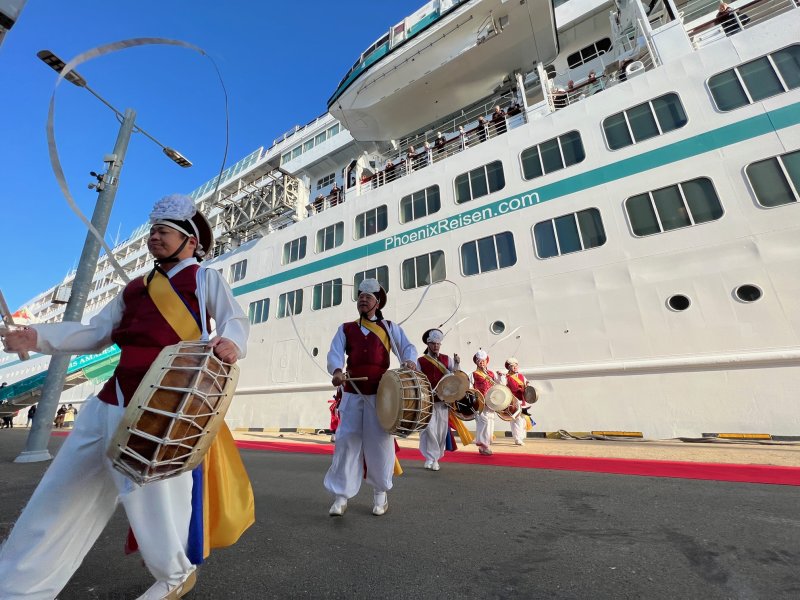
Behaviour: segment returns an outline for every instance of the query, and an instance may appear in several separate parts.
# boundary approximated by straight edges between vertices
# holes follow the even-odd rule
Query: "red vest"
[[[150,366],[163,348],[181,341],[178,335],[163,317],[151,299],[144,284],[143,277],[139,277],[128,284],[122,292],[125,307],[120,324],[112,331],[111,340],[121,348],[121,357],[112,377],[105,384],[97,396],[103,401],[117,406],[116,383],[118,381],[124,397],[126,407]],[[199,313],[199,305],[196,294],[196,275],[199,265],[192,265],[183,269],[169,280],[195,316]]]
[[[495,384],[494,377],[495,379],[495,373],[489,370],[485,373],[480,373],[489,379],[484,379],[479,375],[477,369],[473,374],[473,384],[474,388],[480,391],[484,396],[490,388]]]
[[[444,377],[446,373],[442,373],[440,369],[432,363],[423,354],[418,361],[421,369],[428,379],[432,389],[435,388],[439,381]],[[438,357],[439,362],[449,369],[450,365],[450,361],[448,356],[441,354]]]
[[[376,393],[381,378],[388,369],[390,364],[390,354],[376,334],[369,332],[365,336],[357,322],[343,323],[343,330],[346,338],[345,349],[347,356],[346,369],[351,377],[369,377],[368,381],[360,381],[355,384],[363,395],[372,395]],[[345,382],[345,391],[352,393],[357,393],[351,382]],[[382,322],[376,321],[373,323],[387,331]]]
[[[513,380],[510,373],[506,376],[507,386],[515,397],[522,402],[524,399],[525,379],[522,374],[518,373],[515,375],[521,380],[522,384],[518,384],[514,379]]]

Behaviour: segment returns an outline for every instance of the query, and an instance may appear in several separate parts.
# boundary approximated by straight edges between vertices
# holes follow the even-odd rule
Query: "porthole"
[[[762,290],[757,286],[750,284],[745,284],[735,288],[735,296],[741,301],[747,303],[755,302],[761,298],[763,294]]]
[[[672,296],[667,300],[667,304],[670,309],[674,311],[679,312],[684,311],[689,308],[691,304],[691,300],[687,296],[678,294]]]
[[[318,348],[316,347],[315,346],[312,350],[312,356],[314,357],[318,356],[319,352]]]
[[[504,332],[506,327],[504,322],[498,320],[491,323],[490,327],[490,331],[494,334],[498,335]]]

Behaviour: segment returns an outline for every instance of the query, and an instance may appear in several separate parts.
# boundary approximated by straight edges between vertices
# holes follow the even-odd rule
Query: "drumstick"
[[[344,381],[366,381],[370,378],[366,377],[347,377],[342,380]]]
[[[15,324],[11,313],[1,291],[0,292],[0,317],[2,317],[2,321],[12,329]],[[26,350],[21,352],[17,353],[21,361],[29,360],[30,356]]]

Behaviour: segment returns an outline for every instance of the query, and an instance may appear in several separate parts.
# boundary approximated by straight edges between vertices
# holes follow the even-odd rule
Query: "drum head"
[[[379,423],[384,430],[389,431],[393,430],[402,416],[401,406],[403,401],[402,387],[400,381],[399,376],[395,371],[389,370],[384,373],[379,383],[376,400],[376,409]]]
[[[504,385],[496,384],[489,389],[486,394],[484,400],[487,407],[495,411],[501,411],[508,407],[511,404],[513,396],[509,388]]]
[[[446,403],[451,404],[464,397],[469,387],[469,380],[462,377],[457,374],[448,374],[441,379],[437,385],[435,390],[438,397]]]
[[[538,399],[538,395],[535,388],[529,384],[525,389],[524,394],[524,398],[526,403],[531,404],[536,403]]]

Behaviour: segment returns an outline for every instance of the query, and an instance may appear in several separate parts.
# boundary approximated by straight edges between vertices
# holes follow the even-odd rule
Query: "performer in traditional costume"
[[[494,431],[495,417],[495,412],[486,406],[476,417],[476,436],[475,441],[481,455],[492,455],[491,445]],[[489,356],[484,350],[480,350],[474,355],[473,360],[477,367],[471,376],[472,386],[485,396],[488,390],[494,385],[500,382],[500,377],[492,371],[488,370]]]
[[[376,393],[381,377],[389,369],[391,352],[395,353],[405,368],[416,369],[417,350],[398,325],[383,319],[381,309],[386,305],[387,294],[376,279],[365,279],[359,284],[357,306],[359,320],[342,324],[334,336],[327,357],[327,366],[334,386],[344,385],[343,397],[339,407],[340,422],[336,434],[335,450],[331,466],[324,479],[325,488],[335,497],[328,513],[332,516],[343,516],[348,500],[356,495],[360,488],[366,464],[366,480],[373,488],[373,515],[384,515],[388,507],[387,493],[392,487],[392,478],[395,460],[395,449],[393,437],[384,431],[379,422],[376,409]],[[365,381],[352,381],[350,378],[367,377]]]
[[[206,556],[202,515],[193,514],[193,482],[199,477],[193,472],[139,486],[113,468],[105,453],[129,401],[161,349],[185,339],[200,339],[203,321],[213,317],[218,335],[208,343],[219,359],[231,363],[245,355],[249,322],[218,271],[201,268],[198,261],[213,248],[213,233],[210,224],[187,196],[173,195],[159,201],[151,214],[148,247],[156,266],[148,276],[135,278],[87,324],[76,322],[34,325],[7,334],[4,341],[6,351],[34,350],[43,353],[98,353],[115,342],[121,349],[120,363],[97,396],[88,397],[75,424],[0,551],[0,599],[53,600],[64,587],[110,519],[118,502],[122,503],[144,563],[157,581],[139,600],[174,599],[184,596],[195,585],[196,565]],[[239,461],[236,482],[246,508],[237,507],[227,539],[232,544],[253,521],[252,490],[234,445],[231,461]],[[232,446],[231,434],[224,425],[217,439]],[[203,293],[208,315],[198,314]]]
[[[447,440],[449,433],[449,411],[447,405],[434,394],[434,402],[432,415],[427,427],[420,434],[420,451],[425,459],[424,468],[435,471],[440,471],[439,459],[445,454]],[[459,355],[454,354],[452,362],[449,356],[439,353],[444,336],[440,329],[429,329],[422,336],[423,341],[428,346],[418,361],[419,370],[426,375],[433,390],[445,375],[453,373],[459,369]]]
[[[519,403],[522,410],[517,418],[511,422],[511,430],[515,445],[522,446],[527,436],[527,431],[529,427],[530,421],[527,411],[530,406],[525,397],[525,390],[528,384],[527,380],[519,371],[519,365],[518,361],[515,357],[511,357],[505,361],[505,367],[507,371],[505,378],[505,383]]]

